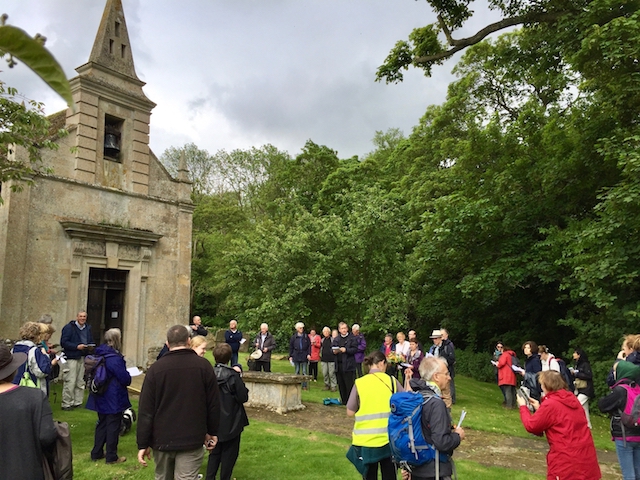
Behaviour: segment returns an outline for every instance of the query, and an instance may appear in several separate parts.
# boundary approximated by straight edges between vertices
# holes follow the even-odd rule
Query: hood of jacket
[[[95,348],[95,355],[99,355],[103,356],[109,354],[118,354],[118,353],[114,348],[107,344],[102,344]]]
[[[563,389],[564,390],[559,390],[545,394],[543,401],[553,401],[558,402],[569,408],[574,409],[581,409],[583,408],[573,393]]]

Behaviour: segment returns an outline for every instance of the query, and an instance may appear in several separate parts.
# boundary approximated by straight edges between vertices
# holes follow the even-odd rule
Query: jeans
[[[306,361],[302,362],[294,362],[295,372],[296,375],[307,375],[308,373],[308,363],[309,362]],[[307,387],[307,382],[305,381],[303,382],[302,383],[302,387],[305,388]]]
[[[615,446],[623,477],[623,480],[640,480],[640,442],[626,442],[626,447],[623,440],[615,440]]]
[[[505,406],[508,408],[516,408],[516,390],[514,386],[508,385],[500,385],[500,389],[502,390],[503,395],[505,399]]]

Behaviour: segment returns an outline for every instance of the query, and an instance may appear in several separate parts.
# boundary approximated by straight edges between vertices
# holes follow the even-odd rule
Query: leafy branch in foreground
[[[6,25],[7,15],[3,14],[0,18],[0,57],[8,56],[7,60],[9,67],[13,68],[16,64],[14,57],[20,60],[40,77],[72,107],[73,103],[70,86],[63,69],[54,57],[44,46],[46,38],[38,34],[34,37],[29,36],[24,30],[10,25]]]

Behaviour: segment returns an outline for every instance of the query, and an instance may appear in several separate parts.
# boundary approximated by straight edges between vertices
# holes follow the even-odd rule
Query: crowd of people
[[[320,365],[325,391],[338,392],[349,416],[355,417],[350,457],[365,479],[376,479],[379,470],[383,480],[395,478],[397,465],[392,462],[386,425],[390,412],[389,400],[395,392],[414,391],[425,397],[421,420],[425,438],[439,453],[440,462],[416,466],[402,477],[417,480],[432,478],[449,478],[455,468],[451,456],[464,437],[464,430],[452,424],[450,410],[455,401],[455,347],[445,328],[432,330],[427,350],[413,330],[386,335],[383,344],[366,355],[367,343],[359,325],[340,322],[336,331],[324,326],[320,334],[298,321],[289,342],[289,359],[296,372],[317,383]],[[175,325],[168,330],[165,347],[147,372],[140,397],[137,429],[138,461],[145,467],[153,449],[157,478],[196,478],[206,451],[209,455],[206,479],[230,479],[239,454],[241,433],[249,422],[243,405],[250,395],[243,381],[237,354],[245,340],[234,319],[225,333],[226,343],[217,344],[213,350],[215,366],[203,358],[208,347],[207,332],[196,315],[190,325]],[[62,328],[60,344],[64,351],[63,355],[49,342],[55,330],[49,317],[22,325],[12,350],[0,344],[0,411],[3,437],[20,421],[20,435],[27,437],[17,454],[8,442],[0,447],[0,464],[9,477],[44,478],[41,461],[25,462],[25,459],[39,459],[57,437],[48,400],[50,381],[60,373],[63,380],[62,410],[71,410],[83,406],[85,390],[84,359],[89,353],[103,357],[108,377],[104,392],[90,392],[85,407],[96,412],[97,418],[91,460],[115,464],[127,461],[117,453],[123,413],[131,407],[127,388],[132,382],[122,351],[121,331],[116,328],[105,331],[103,344],[96,346],[86,313],[82,311]],[[592,369],[586,351],[575,347],[570,365],[551,353],[547,346],[528,340],[521,347],[524,358],[522,364],[515,351],[501,341],[496,344],[492,361],[506,409],[518,408],[524,428],[533,435],[545,434],[550,447],[547,462],[549,478],[598,480],[601,476],[591,432],[589,402],[595,395]],[[627,335],[607,379],[611,392],[597,402],[599,410],[611,415],[611,432],[624,479],[640,479],[640,427],[624,418],[631,416],[630,406],[640,394],[640,335]],[[269,373],[276,340],[264,322],[252,343],[250,369]],[[184,402],[174,392],[181,391],[194,401]],[[30,425],[31,433],[26,433],[22,425]],[[25,464],[34,471],[25,473]]]

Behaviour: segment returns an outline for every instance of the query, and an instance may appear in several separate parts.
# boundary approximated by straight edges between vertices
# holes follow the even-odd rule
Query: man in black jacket
[[[198,335],[207,337],[208,333],[207,329],[202,325],[201,318],[200,316],[194,316],[192,320],[192,324],[190,324],[190,332],[189,332],[191,337]]]
[[[213,450],[218,441],[218,431],[220,419],[220,400],[217,380],[212,366],[207,360],[199,356],[190,347],[189,331],[184,325],[175,325],[168,330],[167,337],[169,352],[153,364],[147,372],[140,395],[137,433],[138,453],[138,461],[144,466],[148,466],[144,458],[150,458],[150,450],[154,449],[155,470],[156,478],[196,478],[204,456],[203,443],[209,451]]]
[[[221,417],[218,433],[218,445],[210,452],[207,469],[206,480],[215,480],[218,469],[220,468],[220,480],[231,480],[233,468],[238,458],[242,431],[249,423],[243,404],[248,401],[248,391],[238,371],[233,368],[226,365],[232,357],[232,348],[225,342],[214,347],[213,353],[216,363],[214,369],[218,383],[221,401]]]
[[[421,361],[419,368],[420,379],[411,379],[410,384],[412,390],[418,391],[425,397],[433,397],[423,406],[421,421],[423,432],[426,442],[432,445],[441,453],[447,457],[447,461],[438,461],[438,475],[436,475],[436,460],[412,468],[411,475],[412,480],[450,479],[453,472],[452,456],[454,451],[465,437],[465,431],[460,427],[453,429],[450,413],[440,397],[442,390],[447,388],[450,378],[447,366],[440,358],[428,357]]]
[[[358,349],[357,339],[350,333],[348,325],[344,322],[340,322],[338,327],[339,335],[334,338],[332,345],[333,352],[336,356],[336,376],[342,404],[346,405],[355,381],[356,369],[355,355]]]

